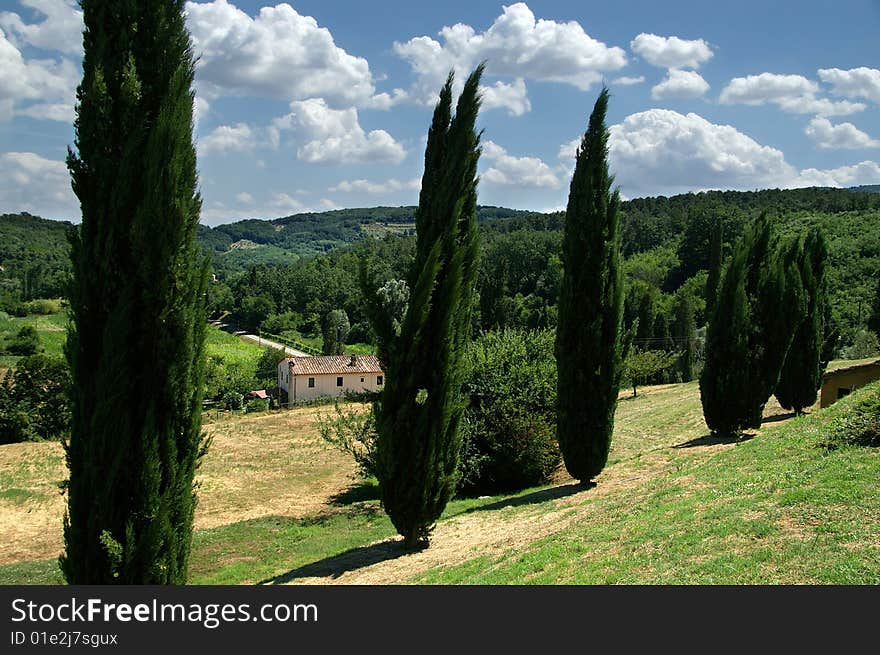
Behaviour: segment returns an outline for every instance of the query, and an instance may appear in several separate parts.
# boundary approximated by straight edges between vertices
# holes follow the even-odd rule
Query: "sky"
[[[479,203],[546,212],[565,207],[577,145],[602,84],[609,86],[609,163],[624,198],[715,190],[880,184],[880,4],[879,0],[694,2],[537,0],[507,4],[484,0],[409,1],[303,0],[278,4],[256,0],[214,0],[186,3],[187,21],[196,55],[196,138],[204,224],[213,225],[245,218],[271,218],[334,208],[416,205],[426,136],[437,94],[451,69],[460,83],[480,61],[487,60],[479,127],[483,129]],[[81,78],[82,16],[75,0],[0,0],[0,213],[26,211],[49,218],[79,221],[79,207],[63,160],[73,140],[75,89]]]

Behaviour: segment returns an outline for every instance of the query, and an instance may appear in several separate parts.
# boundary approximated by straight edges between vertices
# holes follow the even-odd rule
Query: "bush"
[[[251,398],[247,403],[245,407],[246,412],[249,413],[267,411],[270,403],[269,399],[255,398]]]
[[[61,299],[35,299],[24,304],[26,310],[28,314],[47,315],[56,314],[61,312],[63,307],[63,303]]]
[[[56,439],[65,436],[69,428],[70,412],[67,390],[71,378],[65,360],[41,355],[33,355],[20,360],[14,369],[8,372],[0,385],[0,443]]]
[[[845,358],[850,359],[863,359],[873,357],[880,354],[880,343],[877,336],[871,332],[863,330],[856,333],[853,343],[845,352]]]
[[[25,325],[19,331],[6,345],[6,351],[13,355],[28,356],[35,355],[40,349],[40,344],[38,332],[33,326]]]
[[[555,434],[556,388],[556,372],[554,352],[554,334],[550,331],[507,330],[487,333],[471,344],[467,354],[464,387],[468,402],[463,421],[463,448],[460,469],[459,490],[470,493],[490,493],[514,490],[549,482],[561,461]]]
[[[351,455],[357,464],[359,475],[366,479],[376,476],[377,469],[375,451],[377,437],[372,407],[366,412],[348,408],[343,409],[338,400],[334,402],[334,415],[319,415],[318,420],[319,431],[322,438],[331,445]]]
[[[243,394],[233,391],[227,391],[223,397],[223,404],[227,410],[239,410],[243,408],[244,398]]]

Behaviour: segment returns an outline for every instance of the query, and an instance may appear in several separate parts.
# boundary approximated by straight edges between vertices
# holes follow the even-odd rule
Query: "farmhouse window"
[[[379,386],[383,385],[383,376],[379,375],[381,376],[377,376],[377,386]]]
[[[315,379],[314,377],[310,377],[309,379],[308,377],[308,387],[310,388],[314,388],[315,386]]]
[[[365,379],[362,377],[361,376],[360,382],[363,383]]]
[[[338,387],[342,387],[343,385],[343,377],[337,377],[336,382],[336,386]]]

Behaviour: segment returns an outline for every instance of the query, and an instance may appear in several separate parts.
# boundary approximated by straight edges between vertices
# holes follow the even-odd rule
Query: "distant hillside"
[[[203,249],[212,255],[215,270],[229,274],[244,270],[253,264],[282,265],[329,251],[371,236],[380,237],[386,234],[409,234],[413,233],[415,206],[344,209],[317,213],[303,213],[271,220],[249,219],[212,227],[199,225],[198,237]],[[717,212],[750,216],[766,208],[785,214],[796,212],[837,213],[880,208],[880,184],[846,189],[819,189],[709,192],[635,199],[622,203],[624,254],[629,255],[650,250],[686,234],[689,214]],[[72,225],[23,213],[0,215],[0,292],[22,293],[23,298],[60,295],[68,265],[66,232]],[[562,225],[562,213],[548,214],[482,205],[477,211],[483,230],[506,232],[524,229],[559,231]],[[702,261],[687,262],[694,271],[704,267]],[[239,242],[250,242],[254,247],[232,247]]]
[[[850,191],[868,193],[880,193],[880,184],[876,185],[864,185],[847,188]]]

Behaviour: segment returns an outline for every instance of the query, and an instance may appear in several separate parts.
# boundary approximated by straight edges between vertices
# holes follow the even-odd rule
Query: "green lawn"
[[[702,420],[697,383],[647,388],[636,398],[619,402],[612,456],[595,489],[583,489],[567,484],[528,490],[506,497],[453,500],[438,524],[430,554],[449,553],[438,565],[416,557],[399,560],[394,544],[375,544],[396,534],[379,504],[374,483],[354,487],[314,514],[296,519],[274,510],[270,515],[195,531],[189,581],[206,584],[249,584],[261,582],[294,582],[303,578],[334,578],[394,559],[396,582],[450,584],[880,584],[880,449],[836,443],[829,448],[830,434],[848,424],[854,406],[870,394],[880,394],[880,383],[861,389],[827,409],[786,422],[770,421],[759,431],[731,444],[709,436]],[[62,582],[54,559],[0,565],[0,584]],[[285,427],[275,421],[300,419],[292,412],[261,420],[262,429],[290,435],[305,428]],[[26,479],[9,480],[6,503],[25,502]],[[268,455],[265,466],[284,466],[278,452]],[[222,335],[213,334],[211,340],[238,349]],[[236,440],[252,438],[244,432]],[[481,541],[481,534],[496,535]]]
[[[245,341],[214,326],[209,324],[206,333],[206,356],[211,357],[219,357],[226,363],[237,363],[248,369],[255,369],[258,360],[263,351],[259,346]]]

